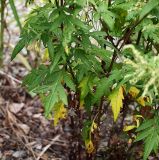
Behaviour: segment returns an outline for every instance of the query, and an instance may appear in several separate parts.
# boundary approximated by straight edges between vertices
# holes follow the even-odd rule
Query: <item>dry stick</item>
[[[101,127],[100,126],[100,120],[103,113],[103,107],[104,101],[104,97],[102,97],[100,103],[97,115],[97,119],[96,122],[97,126]],[[96,143],[96,149],[98,145],[98,140]],[[97,133],[99,137],[99,132],[98,131],[100,130],[97,130]]]
[[[5,28],[5,29],[8,35],[8,41],[6,43],[6,48],[4,52],[6,53],[8,51],[11,38],[11,35],[9,30],[7,26],[7,22],[5,21],[4,20]],[[5,42],[4,41],[4,43],[5,43]]]
[[[7,76],[7,77],[16,82],[20,84],[22,84],[22,81],[19,80],[10,75],[9,75],[6,73],[0,70],[0,74],[3,75]]]
[[[9,104],[7,101],[6,107],[7,105],[6,116],[7,114],[7,119],[9,123],[9,125],[12,130],[15,134],[18,139],[26,148],[27,150],[28,148],[28,151],[32,154],[34,158],[36,158],[34,153],[33,149],[27,146],[26,143],[28,143],[27,139],[25,137],[23,133],[23,136],[20,132],[20,134],[15,130],[15,126],[16,126],[18,130],[19,128],[17,124],[18,123],[16,117],[12,116],[10,111],[9,110],[9,106],[8,108]],[[23,142],[22,138],[24,138],[25,142]]]
[[[47,150],[59,139],[60,135],[58,135],[53,139],[52,140],[48,145],[47,145],[43,148],[42,152],[41,152],[36,160],[40,160],[40,159]]]

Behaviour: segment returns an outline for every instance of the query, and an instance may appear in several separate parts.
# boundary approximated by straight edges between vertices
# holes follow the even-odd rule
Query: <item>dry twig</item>
[[[40,160],[40,159],[45,152],[59,139],[60,135],[58,135],[54,138],[53,138],[51,142],[43,148],[42,152],[41,152],[36,160]]]

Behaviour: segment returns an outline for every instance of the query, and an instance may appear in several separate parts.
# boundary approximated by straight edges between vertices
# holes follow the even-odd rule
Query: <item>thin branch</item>
[[[59,7],[59,5],[58,0],[55,0],[55,2],[58,9]]]
[[[136,45],[140,45],[139,44],[141,38],[142,32],[141,29],[138,34],[137,41],[136,40]]]
[[[6,73],[0,70],[0,74],[3,75],[7,76],[7,77],[16,82],[20,84],[22,84],[22,81],[19,80],[10,75],[9,75]]]
[[[40,160],[43,155],[55,142],[59,139],[60,135],[58,135],[54,138],[53,138],[51,142],[43,148],[42,152],[41,152],[36,160]]]
[[[141,23],[143,19],[148,15],[146,13],[145,17],[144,15],[142,19],[141,17],[141,19],[136,21],[136,22],[132,27],[131,29],[128,28],[124,35],[118,42],[116,46],[117,48],[119,44],[123,39],[123,42],[119,48],[118,51],[122,51],[121,50],[128,41],[133,31],[139,23]],[[113,67],[113,65],[117,57],[117,53],[115,52],[114,52],[111,63],[109,67],[107,77],[111,71]]]

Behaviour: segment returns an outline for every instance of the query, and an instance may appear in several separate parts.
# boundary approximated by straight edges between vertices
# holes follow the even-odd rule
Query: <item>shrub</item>
[[[82,148],[81,135],[89,158],[96,153],[98,146],[100,127],[103,115],[107,113],[107,109],[111,106],[115,123],[118,118],[130,104],[135,104],[134,117],[134,124],[130,126],[124,126],[124,131],[129,131],[137,128],[135,141],[144,141],[144,159],[147,159],[151,152],[157,153],[159,142],[159,122],[158,113],[159,65],[159,0],[109,0],[105,1],[99,0],[46,0],[42,6],[38,6],[29,14],[21,33],[20,39],[13,51],[12,56],[12,60],[25,47],[29,46],[34,42],[38,42],[41,46],[41,51],[45,50],[44,55],[46,60],[30,72],[24,79],[23,84],[31,91],[40,94],[45,108],[45,116],[48,118],[53,116],[54,120],[54,126],[58,125],[59,121],[66,118],[71,120],[71,126],[77,137],[78,145],[74,147],[79,153]]]

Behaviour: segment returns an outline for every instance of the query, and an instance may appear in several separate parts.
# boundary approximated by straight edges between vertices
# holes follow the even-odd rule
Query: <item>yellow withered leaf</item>
[[[137,100],[137,101],[141,106],[145,106],[145,98],[143,97],[139,97]]]
[[[134,117],[134,121],[136,121],[136,128],[138,128],[140,124],[140,120],[141,118],[144,119],[142,115],[135,115]]]
[[[140,90],[133,86],[131,88],[130,86],[129,93],[133,98],[136,98],[140,91]]]
[[[84,109],[84,100],[80,100],[80,105],[79,109],[82,109],[80,110]]]
[[[97,123],[95,123],[94,120],[91,126],[91,133],[95,132],[93,131],[96,130],[98,128]]]
[[[124,131],[126,132],[131,130],[137,127],[136,126],[136,125],[131,125],[127,126],[124,126],[123,132]]]
[[[144,117],[141,115],[134,115],[134,120],[136,124],[137,125],[132,125],[126,126],[128,125],[124,126],[124,127],[123,131],[127,132],[128,131],[133,130],[131,129],[138,128],[140,124],[140,123],[139,119]]]
[[[141,91],[137,88],[133,86],[131,88],[130,86],[129,93],[132,97],[133,98],[137,98],[136,100],[141,106],[145,106],[147,104],[144,104],[148,101],[147,98],[148,100],[147,96],[146,98],[141,96],[138,98],[137,97],[140,92]]]
[[[67,115],[67,110],[64,106],[63,102],[59,101],[61,102],[56,103],[53,110],[54,114],[54,126],[58,126],[56,125],[58,124],[60,119],[65,119]]]
[[[49,60],[49,55],[48,48],[46,48],[42,58],[42,62],[45,62]]]
[[[116,121],[118,116],[120,112],[120,110],[123,106],[123,98],[124,100],[123,92],[123,88],[121,87],[118,89],[113,91],[111,95],[109,96],[110,104],[111,104],[114,117],[114,121]]]
[[[86,148],[87,152],[88,154],[89,152],[89,154],[93,152],[95,148],[94,147],[93,142],[90,140],[86,140],[85,143]]]
[[[69,55],[70,50],[69,49],[68,45],[66,45],[64,49],[65,49],[66,54]]]

